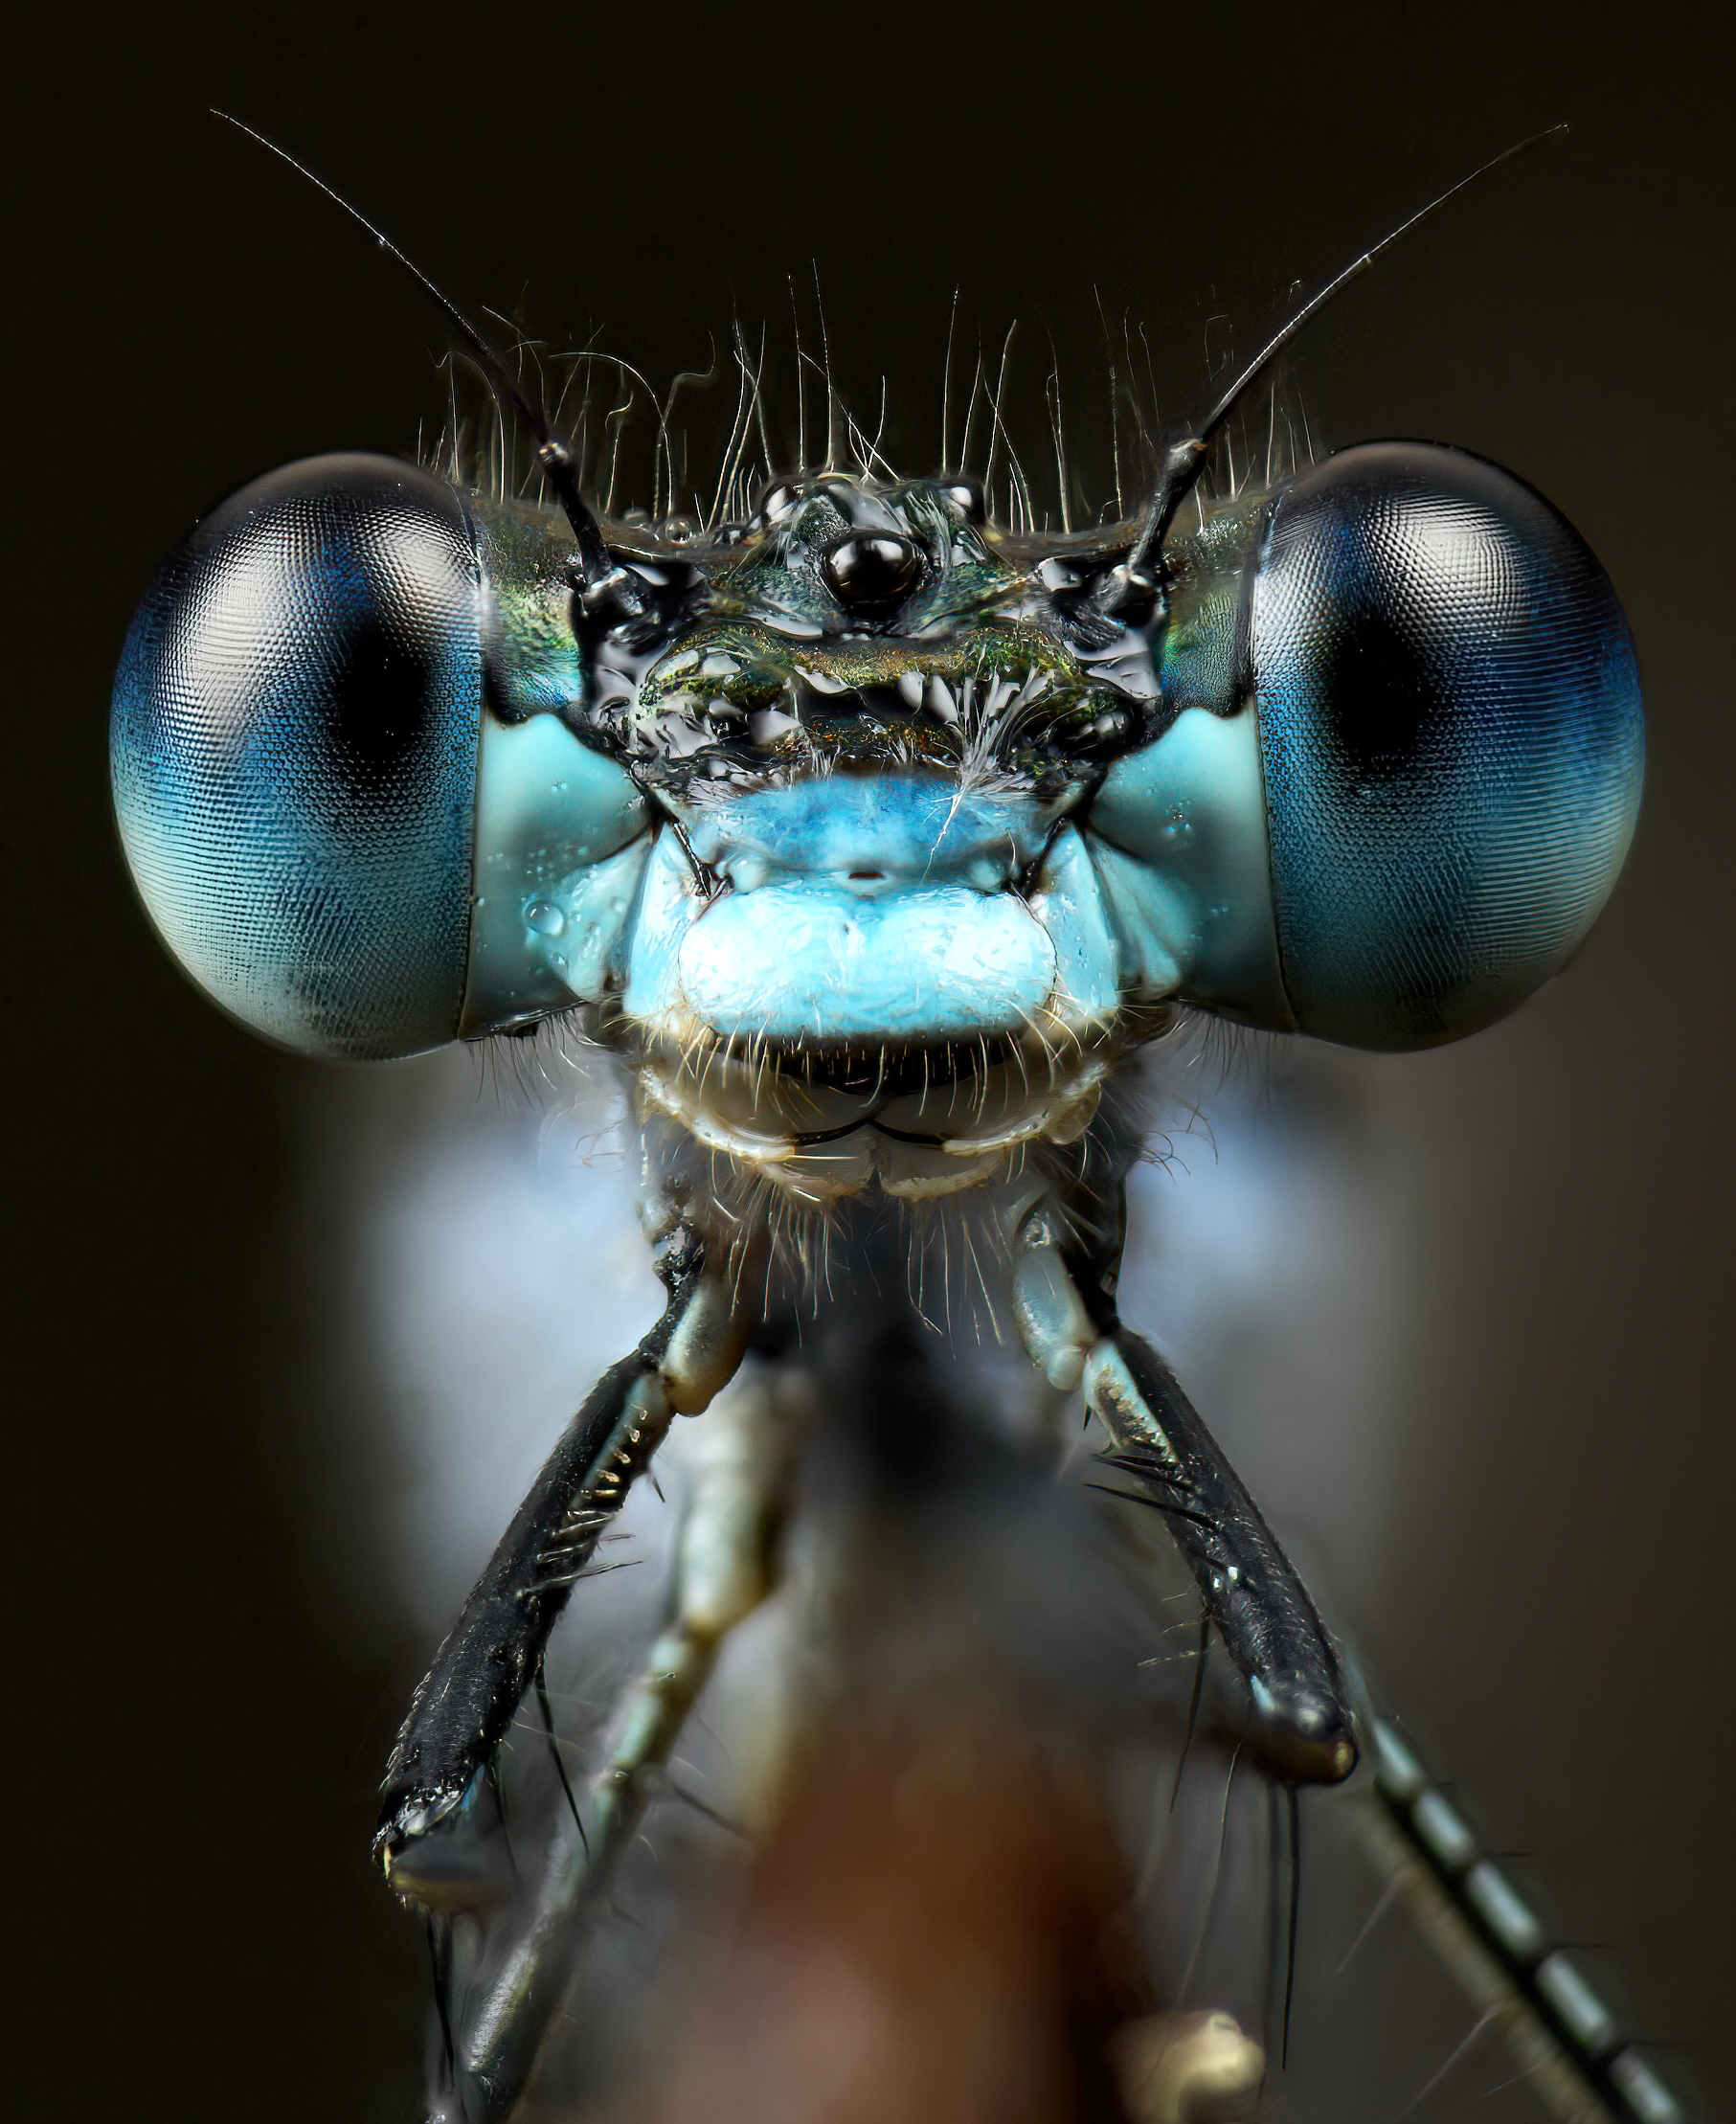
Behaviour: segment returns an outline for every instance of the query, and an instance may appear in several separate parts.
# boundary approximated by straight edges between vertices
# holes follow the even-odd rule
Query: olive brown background
[[[319,1072],[257,1046],[184,985],[145,928],[113,844],[104,769],[106,693],[131,603],[196,513],[253,472],[330,446],[411,449],[440,408],[438,327],[412,292],[313,194],[204,114],[214,102],[282,139],[379,218],[458,295],[575,345],[595,328],[655,379],[700,367],[733,313],[778,316],[786,275],[818,267],[845,387],[928,407],[955,285],[968,328],[1048,329],[1081,401],[1103,369],[1095,302],[1146,318],[1170,417],[1200,408],[1209,349],[1251,345],[1295,279],[1311,283],[1477,159],[1562,118],[1572,135],[1476,193],[1347,294],[1295,366],[1318,430],[1336,442],[1393,433],[1457,441],[1514,467],[1563,507],[1607,563],[1633,619],[1651,712],[1651,781],[1633,862],[1603,924],[1570,973],[1510,1025],[1382,1076],[1383,1112],[1413,1145],[1431,1271],[1406,1417],[1414,1442],[1389,1602],[1366,1633],[1393,1695],[1414,1706],[1507,1843],[1533,1855],[1573,1932],[1610,1946],[1646,2034],[1683,2042],[1714,2108],[1731,2096],[1730,1124],[1732,797],[1729,130],[1711,10],[1261,8],[530,5],[42,9],[6,32],[12,233],[7,858],[10,960],[8,1485],[19,1523],[8,1691],[21,1720],[3,1861],[24,1975],[8,2048],[36,2114],[343,2119],[403,2114],[419,1980],[408,1938],[365,1865],[372,1776],[416,1649],[357,1637],[309,1544],[286,1439],[309,1420],[300,1351],[322,1331],[286,1223],[298,1115]]]

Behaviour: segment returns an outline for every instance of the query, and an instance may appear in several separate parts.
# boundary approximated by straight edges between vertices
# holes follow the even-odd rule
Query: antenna
[[[1112,616],[1161,594],[1163,576],[1162,547],[1177,509],[1197,482],[1214,439],[1250,388],[1332,298],[1401,239],[1461,192],[1501,166],[1569,128],[1560,123],[1505,148],[1442,192],[1340,272],[1302,305],[1241,373],[1194,435],[1171,446],[1114,595],[1104,609]]]
[[[540,406],[528,395],[496,349],[433,281],[388,236],[338,192],[280,145],[230,114],[214,108],[211,113],[272,153],[327,197],[361,228],[432,299],[476,358],[534,441],[537,466],[567,515],[576,543],[581,596],[588,611],[609,601],[636,610],[639,602],[626,572],[619,570],[603,539],[596,517],[583,498],[571,447],[551,427]]]

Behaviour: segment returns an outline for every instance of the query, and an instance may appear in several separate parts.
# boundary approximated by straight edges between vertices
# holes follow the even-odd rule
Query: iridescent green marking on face
[[[1166,711],[1177,714],[1195,705],[1219,714],[1234,712],[1242,704],[1244,677],[1242,670],[1246,570],[1264,531],[1273,497],[1264,492],[1228,504],[1207,514],[1197,533],[1174,539],[1170,552],[1169,615],[1162,644],[1161,686]]]
[[[564,564],[572,550],[571,539],[552,534],[549,512],[535,505],[471,500],[471,512],[489,595],[482,627],[489,706],[497,717],[509,722],[543,712],[568,712],[586,697],[583,660],[572,621],[573,585]]]

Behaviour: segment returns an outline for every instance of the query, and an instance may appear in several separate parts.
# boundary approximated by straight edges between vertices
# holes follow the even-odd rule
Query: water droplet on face
[[[539,899],[531,902],[527,906],[524,916],[527,926],[539,935],[552,938],[561,936],[566,926],[566,917],[560,908],[550,901]]]

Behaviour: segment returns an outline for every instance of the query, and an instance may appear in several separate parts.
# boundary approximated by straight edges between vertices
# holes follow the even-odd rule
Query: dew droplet
[[[524,917],[527,926],[539,935],[552,938],[561,936],[566,926],[566,916],[560,908],[549,900],[537,899],[527,905]]]

